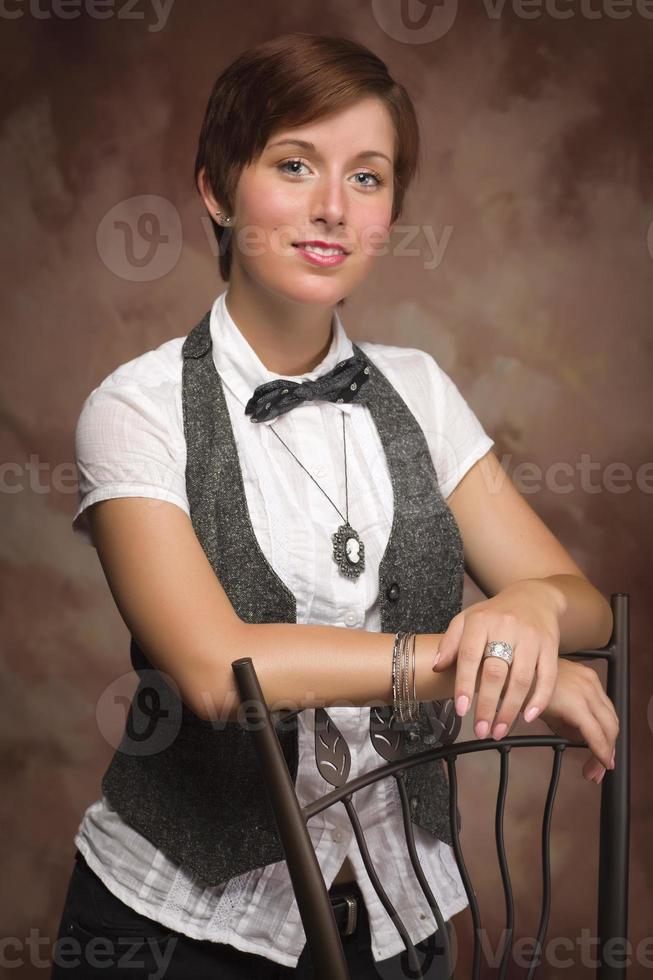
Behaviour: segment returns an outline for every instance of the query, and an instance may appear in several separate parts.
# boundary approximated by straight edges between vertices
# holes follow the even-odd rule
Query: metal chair
[[[547,746],[553,750],[552,767],[541,827],[542,901],[535,953],[526,980],[534,977],[548,926],[551,902],[550,863],[550,826],[563,753],[568,748],[587,748],[586,741],[572,742],[556,735],[510,736],[498,741],[490,738],[455,742],[460,728],[460,718],[444,726],[440,740],[434,747],[408,755],[397,754],[398,740],[388,726],[388,713],[375,708],[377,725],[371,740],[387,763],[347,782],[349,751],[345,741],[338,749],[345,754],[339,767],[323,766],[333,742],[318,735],[338,733],[326,710],[316,707],[316,762],[334,789],[304,807],[299,804],[270,713],[265,702],[251,658],[242,658],[231,663],[240,697],[248,705],[245,726],[250,730],[277,824],[316,976],[321,980],[350,980],[327,889],[306,825],[310,818],[342,800],[351,822],[365,867],[380,899],[404,941],[412,977],[421,977],[419,960],[405,928],[387,896],[370,859],[352,799],[357,790],[385,778],[395,777],[399,789],[407,847],[417,880],[433,912],[444,947],[446,976],[452,976],[451,953],[447,929],[420,865],[416,851],[403,776],[408,768],[430,760],[445,759],[448,771],[450,826],[454,853],[469,902],[474,931],[473,980],[479,980],[481,920],[476,896],[464,861],[457,819],[457,756],[490,751],[500,753],[500,775],[495,816],[495,836],[506,907],[506,936],[498,975],[501,980],[506,977],[514,924],[513,896],[504,844],[503,823],[511,750]],[[625,943],[627,937],[630,768],[629,743],[629,594],[617,592],[610,597],[615,624],[610,642],[605,648],[563,654],[564,658],[585,661],[603,658],[607,663],[607,691],[620,720],[615,769],[607,771],[601,786],[597,931],[598,943],[596,980],[624,980],[627,966],[604,960],[603,949],[608,940]],[[443,705],[451,722],[451,700],[433,703]]]

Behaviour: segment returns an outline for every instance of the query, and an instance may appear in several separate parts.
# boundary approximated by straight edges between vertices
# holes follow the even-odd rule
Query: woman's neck
[[[326,356],[333,340],[334,318],[332,307],[318,307],[289,302],[269,294],[257,295],[230,285],[226,297],[226,309],[242,334],[268,370],[282,376],[300,376],[313,370]]]

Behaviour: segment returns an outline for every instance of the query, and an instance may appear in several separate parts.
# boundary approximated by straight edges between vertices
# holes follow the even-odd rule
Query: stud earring
[[[221,211],[216,211],[216,217],[218,218],[218,222],[221,223],[227,224],[232,221],[232,217],[228,217]]]

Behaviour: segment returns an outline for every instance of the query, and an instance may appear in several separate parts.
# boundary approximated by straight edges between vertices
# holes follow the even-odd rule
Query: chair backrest
[[[541,829],[542,901],[535,951],[526,980],[535,976],[548,925],[551,902],[550,869],[550,826],[563,753],[568,748],[587,748],[586,741],[573,742],[556,735],[510,736],[498,741],[490,738],[455,742],[461,724],[445,724],[439,740],[433,747],[406,755],[401,753],[397,731],[388,724],[388,712],[373,707],[372,742],[386,763],[349,781],[349,747],[324,708],[315,708],[316,764],[333,789],[307,805],[301,807],[251,659],[242,658],[231,663],[241,700],[248,704],[244,726],[249,729],[274,813],[316,976],[320,980],[350,980],[327,888],[306,826],[311,817],[342,801],[349,817],[367,873],[381,901],[403,939],[412,977],[421,978],[419,957],[372,864],[352,799],[353,793],[384,778],[395,777],[399,791],[408,853],[418,882],[435,917],[444,948],[446,976],[454,975],[447,929],[418,859],[403,776],[408,768],[432,760],[445,760],[448,772],[450,829],[455,857],[468,899],[474,929],[473,980],[480,978],[481,919],[474,889],[465,863],[457,819],[457,756],[490,751],[500,753],[500,772],[495,819],[495,836],[506,909],[506,931],[499,972],[500,980],[506,976],[514,926],[513,897],[503,833],[510,751],[548,745],[554,752]],[[604,659],[607,663],[607,691],[620,720],[615,769],[607,771],[601,787],[597,930],[597,980],[615,980],[626,976],[626,957],[603,956],[604,946],[627,943],[630,769],[629,722],[629,594],[617,593],[610,596],[614,619],[613,635],[605,648],[562,654],[566,659],[587,660]],[[451,719],[448,702],[441,702],[443,715]]]

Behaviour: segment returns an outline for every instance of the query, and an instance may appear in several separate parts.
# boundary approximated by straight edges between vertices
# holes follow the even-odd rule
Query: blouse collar
[[[354,352],[336,307],[333,312],[334,328],[330,348],[323,360],[310,372],[297,376],[277,374],[267,369],[239,329],[226,307],[226,290],[215,299],[210,316],[210,330],[214,363],[221,378],[241,405],[243,412],[256,387],[264,383],[282,378],[300,383],[307,380],[313,380],[335,367],[337,363],[352,356]],[[347,414],[351,413],[352,403],[327,403]],[[258,425],[281,421],[283,415],[269,420],[264,420]],[[308,401],[294,410],[307,406],[326,403]]]

